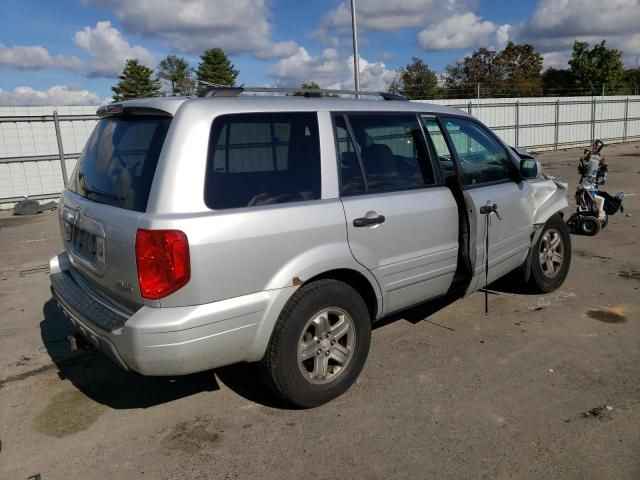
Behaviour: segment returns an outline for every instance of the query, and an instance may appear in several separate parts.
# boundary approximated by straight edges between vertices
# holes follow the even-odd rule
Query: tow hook
[[[91,349],[91,345],[81,334],[75,333],[77,334],[67,336],[67,340],[69,347],[70,351],[74,352],[80,349],[86,350]]]

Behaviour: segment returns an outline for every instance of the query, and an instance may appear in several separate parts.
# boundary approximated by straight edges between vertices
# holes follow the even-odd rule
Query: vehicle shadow
[[[259,363],[240,363],[216,369],[215,373],[219,382],[227,387],[238,395],[252,402],[271,408],[283,410],[296,410],[298,408],[285,402],[275,395],[268,387],[263,380],[260,373]]]
[[[43,319],[40,324],[42,340],[51,359],[57,367],[60,379],[69,381],[77,388],[94,401],[114,409],[148,408],[207,391],[212,392],[220,389],[220,383],[247,400],[275,409],[295,409],[272,393],[262,379],[257,364],[237,364],[194,374],[176,377],[149,377],[122,370],[105,355],[93,350],[70,351],[65,337],[74,333],[73,328],[52,297],[43,305]],[[459,299],[461,295],[448,295],[394,314],[374,323],[373,330],[401,320],[416,324],[428,318]],[[521,282],[505,279],[490,284],[489,293],[497,295],[501,292],[529,294]]]
[[[494,294],[507,293],[521,295],[540,295],[540,292],[535,290],[531,285],[522,280],[522,273],[519,269],[510,273],[488,285],[487,287],[489,294]],[[484,288],[479,291],[484,292]]]
[[[272,394],[261,378],[256,364],[239,364],[189,375],[174,377],[149,377],[125,371],[117,366],[103,353],[93,350],[83,350],[71,352],[67,344],[66,337],[74,332],[72,325],[59,309],[53,297],[43,305],[43,319],[40,325],[42,340],[50,357],[57,367],[60,379],[69,381],[77,388],[94,401],[114,409],[125,409],[146,408],[165,403],[207,391],[212,392],[220,389],[219,381],[240,396],[250,401],[273,408],[286,409],[291,408]]]
[[[428,319],[432,315],[445,308],[462,297],[458,294],[456,295],[447,295],[393,314],[387,316],[380,320],[376,321],[373,325],[373,330],[377,329],[396,322],[402,320],[415,324]]]
[[[446,295],[398,312],[386,317],[378,321],[373,324],[373,330],[380,328],[400,320],[404,320],[414,324],[427,320],[436,313],[462,298],[462,293],[459,293]],[[536,290],[522,280],[522,272],[518,270],[511,273],[499,279],[488,285],[487,290],[488,294],[494,296],[499,296],[503,293],[522,295],[541,295]],[[478,290],[479,294],[484,294],[485,288]]]
[[[51,299],[43,305],[43,319],[40,325],[42,341],[50,357],[57,367],[59,377],[63,380],[68,380],[77,388],[90,398],[99,403],[115,409],[123,409],[146,408],[193,395],[205,391],[214,391],[219,389],[213,371],[173,378],[165,377],[147,377],[122,370],[101,352],[90,350],[80,350],[72,353],[67,346],[66,337],[73,333],[73,327],[57,306],[55,300]]]

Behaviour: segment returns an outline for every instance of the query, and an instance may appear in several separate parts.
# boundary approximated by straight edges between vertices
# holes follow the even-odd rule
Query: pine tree
[[[230,86],[234,86],[239,72],[234,66],[221,48],[212,48],[205,51],[200,57],[201,61],[196,72],[198,81],[212,84]],[[202,88],[206,88],[205,84]]]
[[[173,55],[169,55],[159,63],[158,70],[158,77],[168,83],[170,88],[170,93],[181,95],[189,95],[193,93],[194,89],[194,83],[188,63],[184,58]]]
[[[153,71],[149,68],[143,65],[136,59],[128,59],[121,75],[119,76],[120,80],[117,85],[111,87],[114,94],[114,101],[120,101],[137,98],[161,96],[162,94],[159,80],[151,78]]]

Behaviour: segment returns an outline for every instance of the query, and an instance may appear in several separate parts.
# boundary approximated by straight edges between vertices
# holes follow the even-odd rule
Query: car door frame
[[[472,269],[465,296],[476,290],[479,283],[479,277],[485,270],[478,271],[477,254],[477,249],[478,221],[477,206],[467,192],[474,189],[484,188],[507,184],[512,182],[523,188],[527,185],[526,179],[523,179],[519,173],[518,163],[508,145],[487,126],[477,119],[469,115],[450,113],[436,113],[428,116],[435,117],[442,134],[453,159],[454,167],[466,206],[465,212],[469,226],[469,238],[468,261]],[[465,185],[461,162],[452,139],[444,124],[446,118],[458,119],[473,123],[489,135],[505,152],[513,167],[511,176],[506,179],[471,185]],[[528,238],[527,249],[531,248],[531,237]],[[534,229],[533,221],[531,224],[531,235],[533,235]]]
[[[375,110],[336,110],[330,112],[334,137],[336,156],[336,164],[338,180],[338,195],[342,202],[346,198],[392,194],[400,194],[404,192],[418,192],[440,188],[447,188],[439,163],[435,157],[435,153],[425,131],[421,116],[428,113],[422,111],[392,110],[385,110],[381,111]],[[393,190],[371,192],[366,190],[366,171],[358,147],[357,138],[354,133],[349,119],[349,115],[364,115],[387,116],[400,115],[415,118],[419,126],[424,144],[427,158],[434,176],[434,183],[411,188],[391,189]],[[342,176],[340,170],[340,150],[336,127],[336,120],[337,116],[344,116],[347,130],[351,139],[354,143],[355,151],[365,187],[364,192],[350,194],[346,196],[342,194]],[[432,299],[438,296],[421,299],[411,304],[406,305],[399,309],[390,309],[383,301],[383,310],[385,315]],[[355,260],[369,270],[367,266],[361,263],[354,254]],[[378,277],[375,272],[370,270],[373,275],[379,283]],[[349,218],[345,207],[345,217],[348,223]],[[384,297],[384,286],[380,285]],[[350,227],[347,223],[348,237]],[[424,172],[422,164],[419,169]]]
[[[420,127],[427,151],[434,176],[435,184],[414,187],[398,190],[391,190],[389,192],[418,190],[425,188],[434,188],[444,186],[444,177],[438,161],[433,159],[437,157],[426,132],[421,120],[423,115],[434,115],[436,114],[423,112],[400,110],[384,110],[380,111],[374,110],[333,110],[329,112],[331,118],[331,122],[336,154],[336,160],[338,184],[338,196],[342,199],[342,179],[339,162],[339,148],[338,139],[335,134],[336,130],[336,116],[345,116],[347,130],[352,140],[356,139],[350,122],[348,118],[349,115],[365,115],[369,114],[374,115],[387,116],[400,115],[415,116]],[[357,154],[358,162],[365,186],[365,192],[352,194],[347,196],[367,195],[372,194],[366,190],[366,178],[364,166],[361,155],[356,149],[355,153]]]

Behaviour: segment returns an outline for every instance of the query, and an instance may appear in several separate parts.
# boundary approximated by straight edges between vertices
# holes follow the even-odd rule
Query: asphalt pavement
[[[121,371],[100,353],[88,351],[69,353],[65,340],[70,328],[51,299],[46,268],[49,259],[62,245],[54,211],[21,218],[0,212],[0,479],[27,479],[39,474],[41,479],[235,478],[248,479],[326,478],[409,479],[640,479],[640,142],[604,147],[610,168],[607,192],[626,191],[625,212],[612,217],[608,227],[596,237],[573,236],[573,262],[568,278],[558,292],[533,296],[508,279],[491,285],[490,314],[486,316],[481,292],[449,305],[431,305],[411,310],[374,328],[369,358],[360,379],[345,395],[324,406],[309,410],[291,410],[277,401],[261,383],[253,365],[238,365],[175,379],[145,377]],[[579,149],[541,154],[546,172],[569,182],[571,196],[577,179],[576,163]]]

